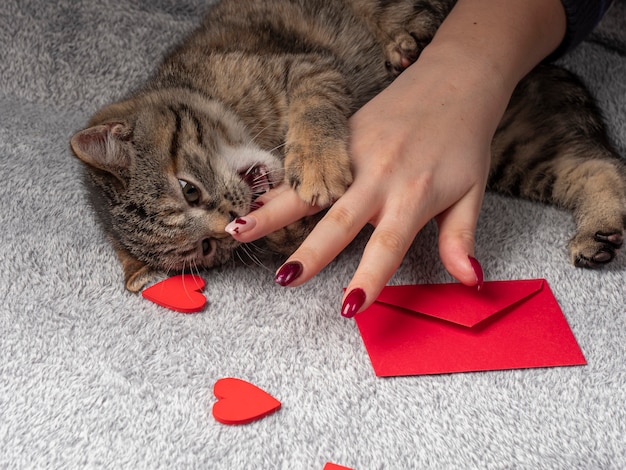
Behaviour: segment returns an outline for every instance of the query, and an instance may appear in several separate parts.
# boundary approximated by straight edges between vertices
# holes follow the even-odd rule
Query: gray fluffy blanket
[[[120,267],[86,203],[79,163],[69,154],[68,139],[98,107],[129,92],[151,73],[163,52],[197,24],[210,0],[2,0],[0,12],[0,468],[85,468],[322,469],[327,461],[358,469],[469,468],[626,468],[626,253],[604,271],[579,270],[571,267],[565,247],[574,227],[569,213],[488,193],[477,232],[477,254],[489,279],[547,278],[587,359],[588,366],[376,379],[355,323],[339,316],[341,291],[357,264],[368,230],[312,282],[293,290],[276,287],[271,279],[277,264],[269,262],[267,267],[231,265],[206,273],[207,310],[195,315],[183,315],[162,308],[124,290]],[[560,61],[579,74],[596,94],[617,148],[626,156],[626,3],[618,1],[590,39]],[[211,415],[214,381],[229,375],[251,381],[276,396],[283,404],[281,411],[251,425],[230,427],[217,423]],[[425,227],[393,280],[392,284],[450,282],[437,257],[435,226]]]

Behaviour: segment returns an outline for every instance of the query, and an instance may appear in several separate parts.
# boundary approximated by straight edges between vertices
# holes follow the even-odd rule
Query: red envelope
[[[502,281],[485,282],[480,291],[460,284],[410,285],[385,287],[375,302],[355,318],[377,376],[394,376],[578,365],[586,364],[583,354],[546,280],[545,279]]]

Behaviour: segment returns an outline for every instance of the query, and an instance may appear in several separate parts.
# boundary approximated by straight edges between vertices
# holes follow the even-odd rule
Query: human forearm
[[[452,111],[460,120],[472,115],[473,122],[465,122],[481,140],[490,140],[518,81],[538,63],[558,47],[565,33],[565,13],[560,0],[460,0],[439,29],[432,42],[422,53],[418,60],[397,78],[391,87],[396,93],[384,93],[387,99],[398,99],[397,108],[408,114],[417,106],[438,104],[439,112]]]
[[[459,0],[448,17],[440,27],[431,44],[431,48],[440,52],[448,50],[466,54],[468,59],[475,60],[474,65],[491,66],[509,80],[517,81],[533,67],[557,48],[565,36],[566,24],[565,10],[560,0]]]

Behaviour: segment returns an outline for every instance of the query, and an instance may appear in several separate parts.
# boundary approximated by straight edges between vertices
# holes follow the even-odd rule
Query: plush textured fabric
[[[68,140],[98,107],[131,91],[152,72],[163,52],[197,24],[208,3],[202,0],[84,1],[2,0],[0,10],[0,468],[90,468],[321,469],[327,461],[359,469],[470,468],[626,468],[626,253],[600,272],[575,269],[568,260],[566,244],[574,228],[569,213],[488,193],[479,223],[476,253],[489,279],[547,278],[588,360],[588,366],[384,379],[375,377],[355,323],[338,315],[342,289],[357,265],[368,230],[312,282],[295,290],[281,288],[272,283],[276,260],[266,267],[229,265],[206,273],[208,306],[201,314],[183,315],[168,311],[124,290],[121,269],[85,201],[79,162],[70,155]],[[626,3],[616,2],[592,37],[560,60],[582,76],[597,96],[617,148],[626,156]],[[248,380],[276,396],[284,404],[279,412],[253,424],[233,428],[218,423],[211,417],[213,383],[228,375]],[[438,259],[434,224],[425,227],[391,283],[450,282]]]

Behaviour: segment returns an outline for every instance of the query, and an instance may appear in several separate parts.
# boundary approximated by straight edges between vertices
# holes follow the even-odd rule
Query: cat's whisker
[[[168,262],[168,266],[164,266],[164,268],[163,270],[165,274],[167,277],[171,277],[172,273],[174,270],[173,261]]]
[[[270,272],[273,272],[272,269],[265,265],[254,252],[254,249],[261,252],[262,250],[256,244],[252,243],[243,244],[234,252],[237,256],[245,265],[249,266],[250,264],[243,259],[242,253],[254,264]]]
[[[258,189],[265,188],[268,180],[271,180],[270,176],[274,174],[278,174],[282,178],[284,170],[280,167],[279,169],[269,170],[264,173],[264,174],[254,178],[251,188],[253,192]]]
[[[272,253],[271,251],[258,245],[257,243],[253,242],[249,242],[244,245],[245,249],[250,253],[257,253],[260,255],[265,256]]]
[[[284,142],[280,144],[269,150],[270,154],[271,153],[285,146],[286,146],[286,142]]]
[[[182,268],[181,273],[183,276],[182,280],[183,284],[183,291],[186,293],[188,293],[186,282],[185,272],[186,260],[185,261],[184,259]]]
[[[243,176],[248,176],[254,169],[256,165],[254,162],[253,164],[251,164],[245,172],[239,173]]]
[[[241,250],[239,249],[237,249],[232,252],[232,259],[236,261],[235,256],[241,262],[246,265],[248,265],[247,264],[241,255]]]
[[[281,176],[284,172],[284,170],[281,166],[281,168],[272,169],[268,169],[266,173],[266,175],[280,174]]]
[[[270,127],[270,123],[259,130],[255,135],[251,137],[249,143],[255,143],[256,139],[265,131]]]
[[[183,260],[183,266],[181,272],[183,276],[183,288],[185,292],[193,292],[195,289],[193,283],[188,291],[186,283],[186,277],[185,276],[187,269],[190,275],[195,275],[200,276],[200,271],[197,263],[195,259],[193,260]],[[186,267],[188,262],[188,268]]]
[[[259,258],[256,253],[257,253],[265,258],[270,252],[269,250],[263,248],[257,244],[253,242],[247,244],[247,248],[250,255],[256,263],[257,265],[270,272],[273,272],[274,270],[265,264],[262,259]]]
[[[194,259],[193,266],[191,269],[193,275],[194,274],[198,276],[201,276],[201,272],[200,268],[197,263]]]
[[[249,254],[243,247],[239,247],[239,248],[233,251],[232,256],[234,261],[236,261],[235,257],[243,264],[246,266],[252,265],[248,262],[251,260]],[[245,259],[243,258],[242,253],[246,255]]]

